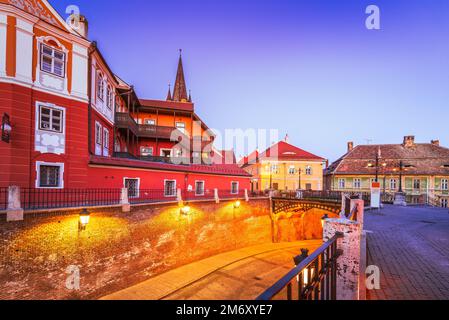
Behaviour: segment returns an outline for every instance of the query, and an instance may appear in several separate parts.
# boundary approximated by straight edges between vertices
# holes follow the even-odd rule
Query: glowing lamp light
[[[188,215],[189,214],[191,210],[190,206],[186,205],[181,208],[181,213],[185,215]]]
[[[83,209],[80,213],[79,218],[79,229],[80,231],[85,230],[90,220],[90,213],[87,209]]]
[[[239,207],[240,209],[241,203],[240,201],[236,201],[234,204],[234,208],[238,209]]]
[[[303,272],[303,283],[304,287],[307,287],[311,281],[314,277],[315,268],[307,267]],[[310,273],[310,277],[309,279],[309,275]]]
[[[321,224],[324,229],[324,227],[325,221],[329,218],[328,214],[325,214],[321,219]]]

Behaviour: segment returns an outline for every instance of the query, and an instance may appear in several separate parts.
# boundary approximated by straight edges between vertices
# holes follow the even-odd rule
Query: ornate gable
[[[8,3],[16,7],[37,17],[53,25],[60,27],[61,25],[58,20],[50,10],[46,6],[41,0],[8,0]]]

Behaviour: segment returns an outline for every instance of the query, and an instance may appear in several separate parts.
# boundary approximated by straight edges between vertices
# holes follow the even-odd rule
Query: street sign
[[[372,182],[371,185],[371,208],[380,208],[381,198],[381,186],[379,182]]]

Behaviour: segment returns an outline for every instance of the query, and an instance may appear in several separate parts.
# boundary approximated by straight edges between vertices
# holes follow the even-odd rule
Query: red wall
[[[109,157],[111,157],[114,150],[114,136],[113,125],[109,122],[93,108],[91,108],[91,135],[90,140],[91,153],[95,155],[95,122],[99,122],[103,128],[107,128],[109,131]],[[102,132],[102,140],[104,139],[103,134]],[[86,134],[86,138],[87,140],[87,136]]]
[[[151,171],[123,168],[89,167],[89,186],[92,188],[123,188],[123,178],[140,178],[140,189],[164,189],[164,179],[177,180],[177,188],[185,189],[189,184],[195,187],[195,180],[201,180],[205,181],[205,189],[213,190],[215,188],[222,190],[231,190],[231,181],[239,181],[239,190],[250,189],[250,177],[232,177],[212,175],[201,174],[166,172],[168,171]],[[186,183],[187,176],[187,185]]]
[[[36,161],[60,162],[65,164],[64,175],[64,188],[87,188],[87,171],[88,157],[87,126],[85,125],[88,121],[87,112],[87,103],[80,102],[41,92],[13,84],[0,83],[0,116],[5,112],[9,114],[12,127],[11,144],[0,142],[0,163],[1,167],[0,174],[0,187],[6,187],[12,185],[17,185],[23,187],[35,187],[36,171],[35,165]],[[65,154],[61,155],[49,154],[44,154],[34,151],[35,111],[36,101],[54,104],[66,108],[66,133]]]

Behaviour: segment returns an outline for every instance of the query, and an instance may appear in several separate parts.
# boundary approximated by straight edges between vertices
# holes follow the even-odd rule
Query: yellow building
[[[241,167],[253,176],[251,186],[251,191],[279,190],[283,190],[287,191],[300,189],[305,190],[323,190],[323,170],[326,164],[326,160],[320,157],[294,146],[288,143],[286,137],[286,141],[281,141],[261,153],[257,150],[242,159],[240,163]]]

